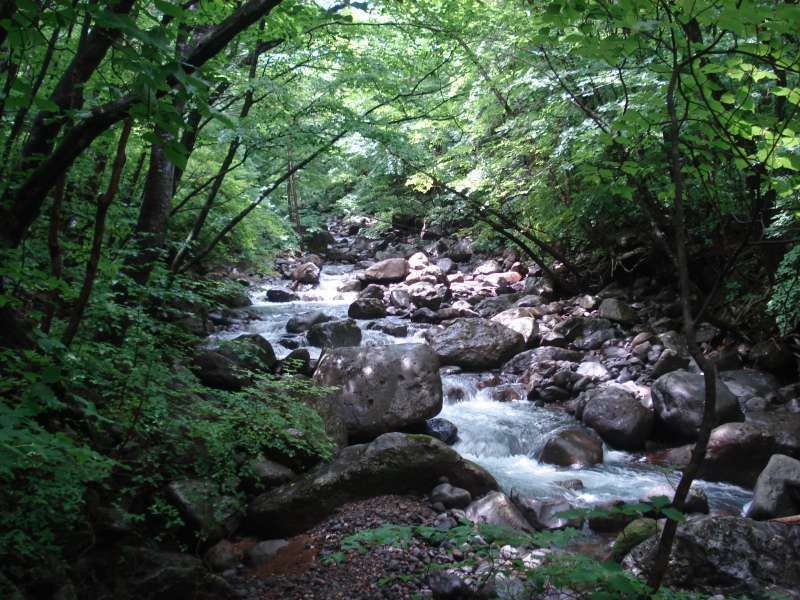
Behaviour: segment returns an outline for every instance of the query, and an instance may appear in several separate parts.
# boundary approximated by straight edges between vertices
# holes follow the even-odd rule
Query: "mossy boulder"
[[[611,557],[614,561],[619,562],[634,548],[646,540],[658,533],[658,529],[657,520],[650,518],[639,518],[628,524],[615,540],[612,547],[611,553]]]

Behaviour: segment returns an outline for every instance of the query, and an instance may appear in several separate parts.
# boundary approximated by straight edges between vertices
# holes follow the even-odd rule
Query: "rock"
[[[656,520],[651,518],[640,518],[633,521],[627,525],[614,541],[611,552],[611,559],[619,563],[633,548],[658,533],[658,525]]]
[[[688,368],[690,361],[689,357],[679,355],[673,350],[667,348],[662,351],[658,359],[654,365],[651,375],[654,379],[671,372]]]
[[[452,486],[448,483],[441,483],[435,487],[431,493],[431,503],[441,502],[447,509],[455,508],[462,509],[466,509],[472,501],[472,497],[468,490]]]
[[[262,541],[251,547],[245,554],[246,562],[252,567],[258,567],[270,561],[284,548],[288,546],[288,541],[284,539],[275,539]]]
[[[300,333],[308,331],[313,325],[326,322],[333,320],[334,318],[320,311],[308,311],[294,316],[289,319],[286,326],[286,331],[289,333]]]
[[[292,279],[300,283],[311,284],[319,283],[320,270],[318,266],[311,262],[306,262],[296,267],[291,274],[291,279]]]
[[[492,317],[491,320],[501,324],[518,333],[523,337],[526,347],[533,345],[538,339],[539,332],[538,325],[535,319],[537,310],[530,308],[513,308],[504,311]]]
[[[401,310],[409,310],[412,306],[411,296],[407,290],[403,289],[394,289],[390,291],[389,298],[390,305]]]
[[[395,283],[403,281],[409,273],[409,263],[403,258],[387,258],[369,267],[364,271],[363,280],[368,283]]]
[[[322,465],[297,480],[254,498],[249,508],[247,520],[250,529],[269,535],[293,535],[314,525],[345,503],[384,494],[427,493],[437,484],[440,477],[446,476],[452,485],[466,489],[475,497],[499,488],[492,476],[481,467],[464,459],[456,452],[441,442],[428,436],[388,433],[367,444],[346,447],[331,463]]]
[[[436,266],[445,274],[449,274],[455,271],[456,267],[455,263],[452,259],[448,258],[441,258],[436,262]]]
[[[194,530],[201,539],[211,542],[227,537],[236,531],[240,522],[240,517],[235,498],[220,494],[217,487],[213,482],[205,480],[190,479],[174,481],[168,484],[165,491],[166,498],[178,511],[186,524]]]
[[[664,584],[669,587],[707,594],[721,594],[727,597],[740,596],[767,599],[771,594],[798,599],[800,586],[800,528],[774,523],[761,522],[736,516],[716,517],[707,516],[689,520],[678,526]],[[632,550],[623,561],[623,566],[635,575],[646,578],[653,564],[658,539],[650,538]]]
[[[636,396],[624,388],[617,386],[608,387],[587,392],[587,400],[582,415],[583,422],[597,432],[603,440],[613,447],[629,450],[638,450],[643,448],[653,429],[654,418],[652,410],[644,407]]]
[[[253,481],[253,487],[259,491],[272,488],[288,482],[298,477],[291,469],[279,463],[267,459],[261,458],[250,463],[248,476],[252,477]]]
[[[592,511],[589,515],[587,522],[589,527],[592,531],[604,533],[614,533],[622,531],[626,526],[638,518],[636,514],[623,510],[626,503],[620,499],[616,501],[607,502],[592,507]],[[640,517],[641,513],[637,514]]]
[[[394,431],[420,423],[438,414],[442,407],[442,387],[437,358],[429,346],[422,344],[400,344],[365,348],[343,348],[330,350],[321,357],[314,376],[315,383],[339,388],[325,400],[339,407],[350,439],[370,439],[387,432]]]
[[[708,499],[704,489],[692,483],[684,503],[683,512],[687,514],[692,513],[700,513],[705,514],[709,513],[710,508]],[[642,502],[651,502],[653,498],[660,497],[664,497],[669,498],[671,507],[674,496],[676,490],[671,486],[667,484],[663,484],[646,490],[638,499]]]
[[[411,321],[417,323],[437,323],[441,320],[438,312],[433,310],[429,308],[424,307],[416,310],[414,312],[411,316]]]
[[[566,479],[562,480],[554,481],[555,484],[565,489],[572,490],[581,490],[585,488],[583,481],[579,479],[575,478],[576,479]]]
[[[359,293],[358,298],[361,299],[374,299],[382,301],[384,298],[385,293],[385,289],[383,286],[376,284],[369,284]]]
[[[428,575],[427,580],[428,585],[435,600],[464,600],[474,597],[473,591],[461,578],[457,573],[449,572],[434,572]]]
[[[565,499],[552,499],[540,500],[522,496],[516,489],[511,490],[511,499],[534,530],[556,530],[568,527],[581,527],[580,519],[568,519],[558,515],[572,510],[572,506]]]
[[[429,258],[425,253],[421,252],[417,252],[408,258],[408,262],[410,269],[415,270],[419,270],[423,269],[430,264]]]
[[[241,373],[235,362],[217,352],[210,350],[204,350],[192,358],[192,370],[203,385],[213,388],[231,391],[239,391],[249,382],[248,378]]]
[[[204,557],[204,561],[211,571],[221,572],[234,567],[243,561],[244,555],[241,549],[236,545],[227,540],[221,540],[207,551]]]
[[[503,365],[502,369],[503,373],[516,375],[520,375],[530,368],[535,364],[546,361],[552,361],[577,363],[583,360],[584,354],[580,352],[552,346],[545,346],[520,353]]]
[[[600,317],[613,321],[627,324],[637,322],[638,316],[635,310],[625,303],[615,298],[606,298],[600,303],[599,312]]]
[[[593,380],[599,380],[603,381],[608,379],[610,375],[608,370],[602,363],[593,361],[588,361],[580,364],[575,372],[582,377],[587,377]]]
[[[795,515],[800,514],[800,461],[781,454],[775,454],[770,459],[763,471],[759,475],[755,485],[753,499],[747,511],[746,517],[762,520]]]
[[[746,421],[770,432],[775,437],[775,452],[800,459],[800,414],[794,413],[777,413],[751,412],[746,415]]]
[[[755,366],[769,372],[782,377],[791,377],[797,374],[797,361],[789,344],[781,340],[770,339],[760,342],[753,346],[750,352],[750,358]]]
[[[381,300],[373,298],[359,298],[352,303],[348,309],[348,317],[355,319],[377,319],[385,317],[387,314],[385,306]]]
[[[467,238],[460,238],[457,242],[450,247],[446,253],[449,258],[456,262],[465,262],[469,261],[473,253],[472,242]]]
[[[481,319],[464,319],[457,319],[443,331],[434,335],[431,341],[432,347],[444,365],[454,365],[469,369],[480,370],[498,367],[511,357],[524,349],[524,342],[522,336],[501,324]]]
[[[517,294],[507,294],[498,296],[485,298],[479,301],[474,307],[477,312],[483,317],[489,318],[501,312],[511,308],[513,304],[517,299]]]
[[[656,419],[656,431],[661,430],[684,439],[695,439],[703,414],[705,384],[703,375],[680,370],[659,377],[652,386],[651,392]],[[745,420],[735,396],[727,388],[724,383],[718,380],[716,399],[716,424]]]
[[[531,526],[509,497],[498,491],[494,491],[471,503],[466,510],[467,518],[476,523],[485,523],[512,528],[528,532],[532,531]]]
[[[408,327],[406,324],[389,322],[390,323],[370,323],[367,328],[371,330],[376,330],[385,333],[394,337],[406,337],[408,334]]]
[[[740,406],[744,406],[747,401],[754,397],[768,398],[777,394],[780,387],[779,381],[771,374],[759,371],[742,369],[722,372],[719,377],[726,385],[733,395],[738,399]]]
[[[308,343],[313,346],[324,348],[336,348],[343,347],[358,346],[361,342],[362,333],[354,320],[350,319],[344,319],[314,324],[309,330],[307,335]]]
[[[444,418],[436,417],[426,421],[421,433],[431,436],[449,445],[453,444],[457,441],[458,435],[458,430],[455,424]]]
[[[290,302],[299,300],[299,296],[292,292],[284,289],[276,288],[267,290],[266,295],[266,299],[270,302],[282,303],[283,302]]]
[[[243,334],[231,340],[222,342],[216,351],[234,362],[239,368],[258,373],[267,373],[272,371],[278,362],[271,344],[263,336],[256,334]]]
[[[502,265],[496,260],[490,259],[482,263],[474,269],[473,273],[477,275],[486,275],[503,271]]]
[[[113,598],[130,599],[220,600],[233,597],[232,589],[220,577],[212,575],[205,569],[201,560],[193,556],[141,547],[121,546],[107,553],[108,565],[102,571],[102,575],[113,576],[112,584],[125,593],[114,593]],[[80,597],[99,597],[95,595],[88,596],[81,593]]]
[[[573,427],[559,430],[549,438],[542,449],[539,458],[540,462],[566,467],[575,466],[582,468],[603,462],[603,454],[602,441],[599,436],[592,431],[577,427]]]
[[[281,362],[281,373],[295,373],[310,377],[313,373],[311,366],[311,359],[309,351],[305,348],[296,348],[289,353]]]
[[[705,457],[697,477],[710,481],[726,481],[745,487],[752,488],[759,474],[766,465],[774,450],[774,438],[766,431],[749,423],[725,423],[712,430]],[[690,460],[693,444],[654,453],[653,458],[658,461],[676,465],[686,465]]]
[[[445,286],[422,282],[413,285],[408,288],[411,301],[414,305],[420,308],[428,308],[435,311],[439,309],[448,295],[448,290]]]

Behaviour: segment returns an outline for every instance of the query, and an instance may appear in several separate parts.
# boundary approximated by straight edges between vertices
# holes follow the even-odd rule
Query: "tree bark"
[[[108,210],[118,190],[121,177],[126,159],[126,149],[131,129],[131,121],[126,121],[123,127],[118,144],[116,156],[112,169],[111,178],[105,193],[97,201],[94,230],[92,244],[81,290],[62,338],[62,343],[68,347],[72,342],[77,332],[90,297],[96,276],[100,258],[106,218]]]

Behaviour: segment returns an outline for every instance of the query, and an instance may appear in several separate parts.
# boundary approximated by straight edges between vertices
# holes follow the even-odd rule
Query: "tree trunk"
[[[131,121],[126,121],[120,136],[115,161],[112,169],[111,178],[105,193],[97,201],[94,232],[90,254],[85,273],[82,287],[68,324],[62,338],[62,343],[68,347],[73,340],[77,332],[86,306],[90,298],[100,259],[107,212],[117,192],[126,159],[125,152],[131,129]]]

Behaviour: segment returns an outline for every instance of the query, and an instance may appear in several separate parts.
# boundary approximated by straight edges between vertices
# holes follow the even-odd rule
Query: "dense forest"
[[[0,597],[14,600],[164,598],[568,598],[800,597],[800,6],[795,0],[342,0],[0,0]]]

